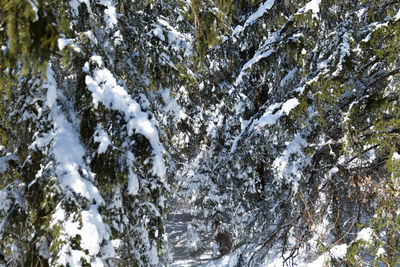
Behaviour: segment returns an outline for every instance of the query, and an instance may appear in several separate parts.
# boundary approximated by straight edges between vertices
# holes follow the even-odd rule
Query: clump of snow
[[[253,58],[247,62],[246,63],[243,67],[235,82],[235,84],[236,86],[240,84],[241,83],[246,70],[250,68],[251,68],[251,66],[259,61],[264,58],[268,57],[273,54],[274,50],[270,49],[272,50],[264,51],[266,52],[257,51]]]
[[[281,109],[284,114],[288,115],[290,112],[292,110],[298,106],[299,104],[299,102],[297,98],[294,98],[290,99],[284,103]]]
[[[399,20],[400,18],[400,9],[395,16],[394,19],[395,17],[395,21]]]
[[[272,125],[276,123],[276,121],[284,115],[289,115],[290,111],[297,107],[299,104],[299,102],[297,98],[292,98],[283,103],[275,103],[269,106],[261,117],[256,121],[255,121],[253,126],[257,126],[258,129],[263,127],[266,126]],[[281,108],[278,110],[276,109]]]
[[[34,22],[38,20],[39,18],[37,14],[38,12],[38,4],[37,0],[28,0],[28,2],[31,6],[33,11],[34,11],[35,15],[35,17],[33,21]]]
[[[2,152],[6,154],[4,156],[0,156],[0,173],[4,173],[9,167],[9,161],[15,160],[13,161],[18,161],[18,158],[13,154],[9,152],[6,152],[4,147],[0,145],[0,153]]]
[[[109,4],[105,10],[104,11],[105,20],[107,24],[107,26],[111,28],[112,29],[117,23],[118,22],[117,17],[116,8],[113,6]]]
[[[321,267],[325,266],[326,262],[326,255],[324,254],[320,256],[316,259],[316,260],[306,265],[309,267]]]
[[[287,73],[287,75],[281,80],[280,85],[282,87],[286,85],[291,82],[294,78],[295,74],[297,70],[297,68],[295,68],[293,69]]]
[[[68,46],[72,47],[74,50],[75,51],[79,53],[80,51],[81,53],[81,49],[73,43],[72,39],[63,38],[59,38],[58,41],[58,47],[60,51],[61,51]]]
[[[235,28],[233,32],[233,35],[236,35],[242,31],[247,27],[252,24],[258,19],[264,15],[269,9],[271,9],[275,2],[275,0],[268,0],[260,6],[259,9],[248,18],[243,26],[240,26],[240,25]]]
[[[392,158],[395,160],[400,160],[400,154],[395,151],[393,154]]]
[[[376,257],[381,257],[379,256],[384,255],[385,251],[385,249],[381,247],[377,250]]]
[[[370,228],[369,227],[362,229],[357,235],[357,236],[356,240],[358,241],[359,240],[369,242],[371,242],[373,238],[373,230]]]
[[[161,41],[165,41],[165,38],[163,34],[163,30],[162,30],[161,26],[157,25],[153,30],[152,32],[154,36],[155,36],[161,40]]]
[[[132,195],[137,195],[139,190],[139,181],[137,176],[131,169],[129,172],[128,189],[128,193]]]
[[[268,107],[262,116],[258,119],[257,124],[258,127],[263,127],[267,125],[271,125],[275,123],[282,115],[282,114],[280,111],[276,112],[276,109],[281,107],[282,105],[282,103],[274,103]]]
[[[85,165],[83,161],[84,149],[80,143],[75,130],[56,104],[57,93],[56,88],[57,84],[54,78],[54,73],[50,67],[47,68],[47,80],[42,87],[47,88],[47,96],[46,103],[51,111],[51,115],[53,119],[54,127],[53,131],[47,136],[43,137],[48,140],[41,140],[35,143],[38,144],[45,144],[52,141],[51,153],[53,154],[57,165],[56,170],[57,176],[61,184],[66,188],[70,188],[75,192],[90,200],[94,200],[98,203],[102,203],[103,200],[95,186],[91,182],[80,175],[79,170],[85,168]]]
[[[103,67],[104,65],[104,63],[102,57],[97,55],[93,55],[92,57],[91,55],[90,61],[92,61],[92,62],[97,64],[99,67]]]
[[[89,14],[90,14],[91,16],[92,12],[89,0],[70,0],[69,3],[69,4],[72,9],[74,15],[77,16],[79,15],[79,7],[81,4],[85,4],[87,8]]]
[[[334,167],[330,169],[328,175],[331,176],[337,173],[339,170],[337,167]]]
[[[266,58],[270,56],[275,52],[274,48],[268,49],[269,46],[277,40],[279,36],[277,32],[274,32],[260,47],[255,54],[252,59],[249,60],[242,68],[238,76],[235,81],[235,85],[237,86],[241,83],[246,70],[250,68],[256,63],[260,61],[261,59]]]
[[[347,252],[348,245],[346,244],[341,244],[333,247],[330,251],[330,252],[334,258],[339,259],[343,259],[345,256]]]
[[[94,135],[94,141],[98,143],[99,143],[98,152],[100,154],[105,153],[109,145],[111,145],[111,141],[106,131],[105,131],[99,127],[98,127]]]
[[[87,61],[82,68],[82,71],[86,73],[89,73],[90,69],[89,64]]]
[[[303,155],[302,148],[303,145],[306,144],[306,141],[299,133],[292,141],[288,143],[286,148],[281,154],[281,155],[274,160],[273,165],[278,177],[283,180],[284,179],[294,182],[294,190],[297,191],[297,184],[299,179],[300,179],[302,174],[298,171],[297,162],[296,160],[291,159],[291,156],[296,154],[299,155]]]
[[[308,2],[304,8],[304,12],[311,10],[313,14],[313,18],[318,18],[318,14],[320,10],[320,8],[321,0],[310,0],[312,1]]]
[[[177,102],[176,99],[171,97],[168,89],[161,91],[162,98],[165,104],[164,109],[165,111],[173,116],[173,120],[176,124],[177,123],[182,119],[185,119],[187,115],[186,115]]]
[[[65,210],[59,205],[54,213],[51,226],[57,224],[62,225],[61,234],[61,241],[67,241],[71,237],[80,236],[81,240],[80,244],[82,248],[88,251],[89,255],[80,250],[76,250],[70,246],[69,242],[67,242],[63,245],[58,254],[57,264],[74,266],[81,266],[81,259],[85,259],[87,262],[91,262],[91,266],[104,266],[103,261],[99,258],[95,256],[101,252],[101,246],[107,247],[107,257],[115,257],[115,252],[109,240],[110,236],[98,211],[97,206],[92,205],[89,210],[85,210],[81,212],[81,223],[77,220],[72,219],[71,216],[67,216]]]
[[[81,246],[87,249],[91,255],[97,255],[100,250],[100,245],[104,239],[109,240],[109,234],[106,229],[101,217],[96,207],[92,206],[89,211],[82,211],[82,226],[80,230],[81,240]]]
[[[41,137],[30,148],[34,147],[39,148],[46,145],[50,146],[50,154],[54,158],[56,165],[55,171],[59,182],[65,192],[71,191],[82,196],[96,204],[90,205],[88,209],[81,212],[80,221],[74,216],[68,216],[60,203],[53,216],[52,225],[58,224],[62,224],[61,235],[61,239],[65,242],[59,251],[57,263],[62,265],[81,266],[81,257],[92,264],[90,266],[103,266],[103,261],[96,256],[100,253],[101,247],[109,242],[110,235],[106,227],[98,210],[98,205],[105,203],[98,190],[90,180],[94,175],[86,165],[84,161],[85,151],[78,137],[78,134],[62,110],[57,104],[57,98],[63,96],[62,92],[57,92],[57,84],[54,77],[54,73],[50,63],[46,72],[47,78],[43,85],[47,90],[47,98],[45,102],[50,111],[50,117],[53,123],[53,128],[48,134]],[[82,238],[80,244],[83,249],[88,251],[89,255],[87,255],[82,251],[73,249],[68,240],[78,235]],[[109,250],[108,255],[115,256],[113,251]]]
[[[92,93],[93,102],[96,107],[100,102],[107,106],[124,114],[127,122],[127,126],[128,134],[131,135],[136,132],[145,136],[149,141],[152,146],[154,155],[153,159],[153,173],[162,178],[165,176],[166,168],[163,159],[163,154],[165,151],[159,140],[158,134],[153,122],[149,119],[147,114],[141,111],[140,105],[134,100],[122,86],[118,85],[116,80],[112,74],[107,68],[94,70],[92,76],[87,75],[85,80],[88,88]]]

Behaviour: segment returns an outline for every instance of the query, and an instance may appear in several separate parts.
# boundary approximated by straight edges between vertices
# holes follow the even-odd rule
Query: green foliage
[[[0,32],[0,43],[2,56],[0,58],[0,65],[2,66],[1,79],[5,82],[5,76],[8,75],[7,82],[1,84],[3,89],[11,87],[20,76],[26,75],[29,71],[33,71],[34,75],[39,70],[44,74],[46,69],[48,60],[57,48],[57,42],[59,34],[58,29],[58,16],[55,12],[59,7],[63,5],[63,1],[48,1],[41,0],[33,7],[34,4],[24,0],[2,0],[0,4],[2,8],[0,12],[0,25],[2,25]],[[20,72],[17,72],[17,65],[22,63],[23,67]]]

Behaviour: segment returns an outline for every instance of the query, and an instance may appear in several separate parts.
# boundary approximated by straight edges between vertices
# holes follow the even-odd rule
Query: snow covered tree
[[[155,266],[167,261],[165,251],[164,221],[167,208],[166,198],[170,189],[168,177],[172,176],[173,167],[169,153],[169,137],[180,119],[179,108],[168,92],[177,88],[178,68],[184,68],[183,56],[190,58],[191,48],[184,36],[178,32],[180,11],[175,8],[175,1],[126,2],[122,1],[25,1],[11,0],[1,2],[1,76],[2,80],[1,115],[2,159],[0,259],[4,265],[77,266],[83,265],[104,266]]]
[[[223,43],[209,52],[206,57],[207,73],[202,81],[202,87],[213,95],[214,104],[205,110],[203,116],[210,118],[203,128],[207,130],[203,149],[182,172],[183,178],[191,177],[191,181],[183,181],[186,196],[195,209],[198,217],[195,228],[201,237],[208,232],[215,233],[197,244],[204,247],[213,241],[222,255],[234,249],[239,260],[252,264],[277,260],[284,264],[294,260],[308,262],[316,260],[341,261],[354,264],[361,258],[355,258],[360,244],[368,243],[354,236],[370,223],[374,226],[378,240],[374,239],[375,260],[395,264],[398,259],[395,246],[397,219],[391,215],[392,224],[383,227],[390,206],[390,215],[395,213],[395,189],[377,186],[398,178],[394,171],[398,166],[387,159],[396,149],[391,136],[383,142],[384,132],[397,128],[389,125],[398,119],[393,114],[398,96],[398,51],[397,40],[399,4],[395,1],[365,1],[361,4],[344,1],[270,1],[261,4],[238,19],[238,25],[233,25],[232,34],[225,37]],[[362,256],[371,255],[365,245]]]
[[[399,127],[399,45],[400,2],[391,0],[335,1],[320,0],[284,1],[271,0],[165,1],[74,0],[66,1],[40,0],[2,0],[0,12],[0,174],[0,262],[4,265],[75,266],[152,266],[167,265],[170,257],[165,231],[165,223],[169,199],[174,198],[189,204],[194,220],[189,233],[192,250],[207,250],[210,246],[215,257],[230,254],[235,265],[315,263],[362,265],[383,262],[391,266],[399,263]]]

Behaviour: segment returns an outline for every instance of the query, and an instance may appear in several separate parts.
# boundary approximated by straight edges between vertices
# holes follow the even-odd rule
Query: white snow
[[[129,172],[128,189],[128,193],[132,195],[137,195],[139,190],[139,181],[137,176],[131,169]]]
[[[238,256],[235,254],[228,254],[220,259],[204,264],[203,267],[233,267],[237,266],[238,262]]]
[[[371,242],[373,237],[373,230],[370,228],[369,227],[362,229],[357,235],[357,236],[356,240],[360,240],[368,242]]]
[[[395,19],[396,21],[400,19],[400,9],[395,16]]]
[[[237,86],[241,83],[246,70],[252,67],[252,65],[258,62],[262,59],[268,57],[274,53],[276,51],[272,48],[273,49],[268,49],[268,47],[278,39],[278,33],[274,32],[269,37],[260,47],[255,54],[252,59],[249,60],[242,68],[238,76],[235,81],[235,85]]]
[[[304,12],[311,10],[313,14],[313,18],[318,18],[318,14],[320,10],[320,8],[321,0],[310,0],[312,1],[308,2],[304,8]]]
[[[240,84],[241,83],[246,70],[250,68],[251,68],[252,65],[256,63],[262,59],[270,56],[275,51],[273,49],[263,52],[257,51],[253,58],[247,62],[246,63],[243,67],[235,82],[235,84],[236,86]]]
[[[330,169],[328,174],[329,176],[330,177],[338,172],[340,170],[336,167],[334,167]]]
[[[165,111],[173,116],[173,121],[176,123],[180,121],[182,119],[186,118],[187,116],[181,108],[177,102],[176,99],[171,97],[168,89],[164,89],[166,90],[161,91],[162,98],[165,104],[164,109]]]
[[[94,141],[98,143],[99,143],[98,152],[100,154],[105,153],[109,145],[111,145],[111,141],[106,131],[105,131],[98,126],[94,135]]]
[[[299,133],[291,142],[287,143],[286,149],[274,160],[273,165],[278,177],[281,179],[292,180],[294,183],[294,190],[297,191],[297,183],[300,178],[302,174],[298,170],[297,164],[297,160],[292,159],[291,156],[296,154],[303,155],[302,148],[303,145],[306,144],[306,140],[302,138]]]
[[[62,91],[58,91],[51,64],[49,64],[46,74],[47,78],[43,85],[47,90],[47,98],[45,102],[50,111],[50,117],[53,123],[53,128],[48,134],[38,138],[30,148],[40,148],[46,145],[50,146],[49,151],[55,161],[56,166],[55,171],[58,181],[68,196],[70,190],[77,194],[79,194],[95,204],[89,206],[90,209],[81,211],[81,222],[74,216],[67,216],[61,204],[59,204],[53,217],[52,225],[59,224],[63,226],[61,230],[62,239],[66,240],[77,235],[81,235],[81,247],[89,252],[89,255],[71,248],[69,242],[64,243],[59,252],[58,264],[76,266],[80,266],[80,259],[83,258],[90,262],[92,266],[103,266],[102,261],[94,256],[99,254],[101,246],[109,241],[110,235],[98,211],[98,205],[105,203],[98,190],[90,180],[94,178],[94,175],[86,165],[84,161],[85,150],[81,143],[76,130],[70,122],[57,103],[57,98],[64,97]],[[93,256],[95,261],[90,261]],[[114,253],[109,251],[110,255]]]
[[[69,242],[66,242],[59,251],[58,256],[57,264],[75,266],[81,266],[81,258],[85,259],[87,262],[91,262],[91,266],[104,266],[104,265],[101,259],[95,256],[100,253],[101,245],[103,245],[108,248],[107,257],[115,257],[115,253],[109,240],[110,236],[95,205],[92,205],[89,210],[85,210],[81,212],[81,222],[72,219],[71,216],[66,216],[66,213],[63,208],[59,205],[56,209],[51,226],[52,228],[55,224],[62,225],[61,234],[61,240],[66,241],[71,237],[72,238],[78,235],[81,237],[81,247],[89,252],[89,256],[80,250],[76,250],[69,246]],[[94,256],[92,263],[90,256]]]
[[[281,81],[280,84],[281,87],[283,87],[289,83],[294,79],[296,71],[297,71],[297,68],[293,68],[295,69],[290,70]]]
[[[153,30],[152,33],[153,31],[153,35],[160,39],[161,41],[165,41],[165,38],[163,34],[163,30],[162,30],[161,26],[157,25]]]
[[[54,78],[54,73],[49,65],[47,72],[47,80],[42,87],[47,88],[47,97],[46,102],[51,111],[51,115],[53,119],[54,129],[48,136],[43,137],[48,140],[41,140],[35,144],[45,144],[52,141],[51,151],[56,161],[57,166],[56,169],[57,176],[61,184],[65,187],[71,188],[75,192],[90,200],[94,200],[98,203],[102,203],[103,200],[95,186],[88,180],[82,177],[79,172],[79,169],[84,169],[85,165],[83,161],[84,149],[80,143],[75,130],[57,105],[55,105],[57,96],[56,89],[57,84]]]
[[[71,46],[74,50],[75,51],[79,53],[82,50],[77,46],[76,46],[72,40],[72,39],[63,38],[59,38],[58,41],[58,47],[60,51],[61,51],[68,46]]]
[[[17,156],[9,152],[8,151],[5,155],[0,157],[0,174],[5,172],[9,167],[9,163],[7,163],[11,160],[18,161],[18,160]],[[0,150],[2,153],[5,149],[4,147],[0,145]]]
[[[93,55],[92,57],[91,55],[90,61],[94,62],[95,63],[100,67],[103,67],[104,65],[104,63],[102,57],[97,55]]]
[[[381,247],[377,250],[376,257],[381,257],[379,256],[384,255],[385,251],[385,249]]]
[[[70,0],[69,3],[69,4],[72,9],[75,16],[78,16],[79,14],[79,9],[78,9],[81,4],[85,4],[88,10],[88,13],[91,14],[92,14],[92,12],[89,0]]]
[[[112,29],[117,23],[118,22],[117,17],[116,8],[110,3],[109,3],[104,11],[105,20],[107,24],[107,26],[111,28]],[[109,0],[108,2],[110,2]]]
[[[271,125],[275,123],[282,115],[282,114],[279,109],[276,113],[276,109],[281,107],[282,105],[282,103],[274,103],[268,107],[264,113],[258,120],[256,123],[258,127],[258,128],[263,127],[267,125]]]
[[[269,9],[271,9],[275,2],[275,0],[268,0],[260,6],[259,9],[248,18],[243,26],[240,26],[240,25],[235,28],[233,32],[233,35],[236,35],[242,31],[247,27],[252,24],[258,19],[264,15]]]
[[[256,129],[275,124],[278,119],[284,115],[289,115],[290,111],[297,107],[299,103],[299,102],[297,98],[292,98],[283,103],[275,103],[269,106],[264,113],[259,119],[255,121],[252,127],[256,126]],[[278,110],[276,109],[281,108]]]
[[[100,246],[104,239],[107,240],[109,239],[109,235],[102,220],[101,216],[95,206],[92,206],[88,211],[86,210],[81,212],[82,218],[82,226],[80,230],[81,240],[81,246],[89,251],[90,255],[97,255],[100,250]]]
[[[306,265],[308,267],[324,267],[326,264],[326,255],[324,254],[320,256],[316,259],[316,260]]]
[[[330,251],[330,252],[334,258],[339,259],[343,259],[345,256],[347,252],[348,245],[346,244],[341,244],[333,247]]]
[[[153,173],[162,178],[164,177],[166,170],[163,159],[163,155],[165,151],[159,140],[157,131],[152,121],[150,121],[147,114],[141,111],[140,105],[133,99],[123,87],[117,84],[116,80],[112,74],[108,69],[104,68],[105,69],[97,69],[93,71],[93,76],[87,75],[85,80],[89,90],[92,92],[93,102],[96,107],[100,102],[109,107],[119,111],[124,114],[127,122],[127,126],[128,134],[131,135],[135,132],[142,134],[147,138],[152,146],[154,155],[153,159]]]
[[[287,100],[283,105],[281,109],[284,114],[288,115],[290,112],[292,110],[298,106],[299,104],[299,102],[297,98],[294,98]]]

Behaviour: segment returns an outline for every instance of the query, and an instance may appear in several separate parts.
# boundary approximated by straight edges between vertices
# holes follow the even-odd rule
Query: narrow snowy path
[[[190,252],[187,245],[188,243],[187,237],[188,235],[188,226],[192,220],[191,215],[177,209],[174,211],[169,213],[167,217],[167,221],[166,230],[167,234],[173,261],[171,267],[187,267],[202,266],[206,263],[212,260],[212,255],[207,251],[200,251],[194,255]]]

